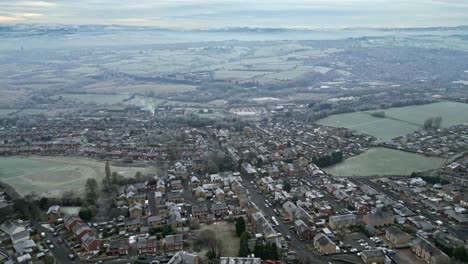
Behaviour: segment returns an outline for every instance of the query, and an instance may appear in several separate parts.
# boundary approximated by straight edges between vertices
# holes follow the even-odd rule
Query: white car
[[[43,232],[40,234],[42,238],[45,238],[46,236],[45,232]]]

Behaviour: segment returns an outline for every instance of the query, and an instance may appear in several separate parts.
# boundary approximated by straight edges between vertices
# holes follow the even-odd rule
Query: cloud
[[[122,0],[0,0],[0,16],[4,17],[0,22],[22,19],[26,22],[38,22],[76,24],[112,24],[147,25],[190,28],[199,27],[229,27],[233,26],[286,27],[370,27],[395,26],[408,27],[433,26],[451,26],[468,24],[468,17],[459,14],[468,14],[468,3],[460,0],[308,0],[254,0],[250,1],[240,0],[140,0],[134,1]],[[20,14],[41,14],[39,15],[18,15]]]
[[[42,17],[45,15],[38,13],[19,13],[14,16],[18,17],[31,18],[37,18]]]
[[[57,6],[57,3],[52,2],[38,1],[19,1],[14,4],[15,5],[19,6],[34,7],[39,7],[41,8],[48,7],[48,8]]]
[[[0,17],[0,23],[4,22],[2,23],[13,22],[20,21],[21,19],[17,17],[1,16]]]

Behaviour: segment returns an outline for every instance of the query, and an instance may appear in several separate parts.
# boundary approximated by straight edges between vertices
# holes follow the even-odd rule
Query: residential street
[[[296,252],[299,258],[304,257],[308,258],[313,263],[322,263],[326,264],[330,262],[326,258],[318,255],[307,247],[306,244],[313,242],[311,241],[305,242],[298,239],[295,233],[290,230],[288,226],[284,224],[281,218],[274,213],[273,208],[265,206],[265,202],[266,197],[259,193],[250,182],[246,178],[243,182],[244,186],[248,188],[251,199],[262,211],[267,219],[270,220],[273,215],[277,218],[279,224],[277,228],[277,232],[281,233],[285,238],[288,234],[292,239],[290,242],[292,250]]]

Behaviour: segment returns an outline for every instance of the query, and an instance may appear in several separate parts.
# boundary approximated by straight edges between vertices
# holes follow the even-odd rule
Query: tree
[[[112,183],[111,176],[111,171],[109,162],[107,161],[105,165],[105,176],[103,180],[102,181],[102,188],[104,192],[109,192],[111,188]]]
[[[467,261],[468,259],[468,253],[465,247],[461,246],[462,247],[457,247],[453,252],[453,256],[459,260],[463,261]]]
[[[83,208],[80,208],[78,216],[82,219],[82,220],[87,221],[91,220],[93,216],[93,214],[90,208],[85,207],[81,207]]]
[[[284,179],[283,182],[283,190],[287,192],[290,192],[291,188],[292,188],[290,182],[288,180]]]
[[[206,248],[212,253],[210,253],[213,258],[219,257],[221,254],[222,244],[222,240],[217,238],[216,234],[213,230],[207,229],[203,229],[199,234],[195,242],[196,245],[202,248]]]
[[[247,256],[249,253],[249,247],[248,242],[250,238],[251,238],[249,233],[246,231],[241,235],[240,240],[239,257],[247,257]]]
[[[48,198],[44,197],[42,197],[39,201],[39,207],[40,209],[45,211],[46,210],[48,209],[49,205]]]
[[[96,200],[97,200],[99,195],[98,189],[98,184],[96,180],[92,178],[88,178],[86,181],[85,186],[85,199],[90,203],[95,204]]]
[[[423,126],[425,130],[436,129],[440,128],[442,121],[442,117],[438,116],[436,117],[431,117],[425,120],[424,124]]]
[[[243,217],[239,217],[238,219],[237,217],[236,224],[236,233],[239,237],[244,233],[246,229],[246,225],[245,221]]]

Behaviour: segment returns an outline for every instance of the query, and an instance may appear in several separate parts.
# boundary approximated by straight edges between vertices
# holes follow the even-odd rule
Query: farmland
[[[432,157],[428,157],[417,154],[384,148],[373,148],[360,155],[350,158],[341,163],[340,163],[325,170],[333,176],[361,176],[384,175],[409,175],[413,172],[435,169],[443,165],[444,159]]]
[[[28,158],[12,157],[0,158],[0,180],[12,186],[22,195],[33,192],[39,195],[48,196],[58,196],[65,191],[73,191],[78,194],[82,193],[84,184],[87,178],[94,178],[100,181],[104,173],[104,162],[101,162],[79,158],[58,157],[54,158],[50,157],[34,157]],[[112,169],[122,175],[128,177],[134,176],[137,171],[147,172],[150,168],[116,167],[112,166]]]
[[[334,115],[320,120],[317,123],[321,125],[325,125],[337,127],[343,127],[351,129],[383,139],[389,139],[404,135],[420,129],[427,118],[438,116],[442,116],[442,127],[448,127],[468,121],[468,116],[463,113],[468,113],[468,104],[452,102],[441,102],[432,104],[383,109],[387,118],[378,118],[369,115],[369,113],[374,111],[347,113],[338,115]]]

